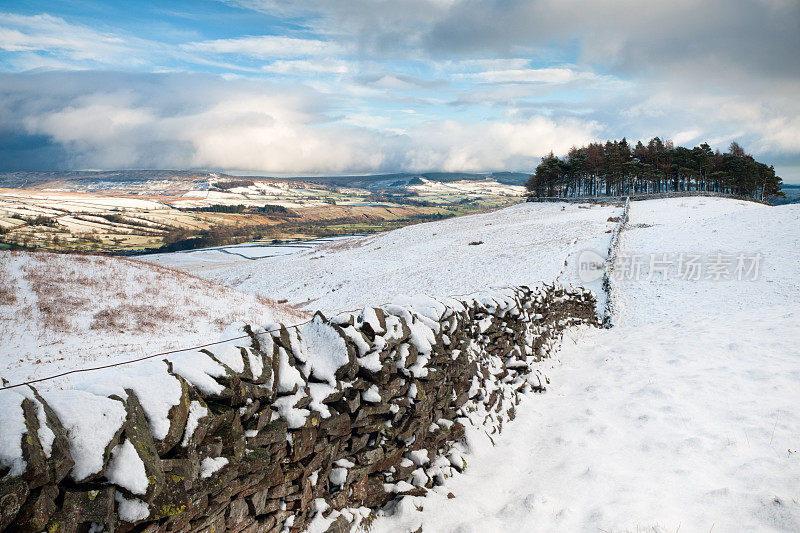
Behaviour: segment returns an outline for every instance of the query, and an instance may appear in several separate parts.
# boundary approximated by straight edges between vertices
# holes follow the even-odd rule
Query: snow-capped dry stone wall
[[[543,388],[535,364],[548,354],[568,325],[597,324],[594,295],[581,289],[542,286],[499,289],[466,298],[441,301],[422,297],[325,319],[320,313],[302,327],[233,325],[222,338],[245,337],[196,351],[173,354],[163,361],[134,364],[91,373],[73,389],[42,391],[22,387],[0,391],[0,530],[65,532],[82,531],[300,531],[312,520],[325,519],[333,532],[349,528],[347,508],[376,508],[405,495],[420,495],[465,466],[462,458],[448,446],[464,436],[464,424],[480,415],[491,430],[513,416],[520,393]]]
[[[610,328],[613,326],[612,321],[615,293],[612,281],[612,275],[622,232],[626,227],[628,222],[630,211],[630,197],[625,200],[623,211],[618,220],[612,234],[607,252],[607,258],[606,267],[603,273],[603,282],[602,287],[605,294],[605,307],[603,317],[603,327]]]

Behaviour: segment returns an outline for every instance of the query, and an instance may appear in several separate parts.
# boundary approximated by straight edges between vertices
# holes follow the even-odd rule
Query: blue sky
[[[574,0],[351,0],[347,2],[262,0],[218,1],[168,2],[0,2],[0,166],[1,170],[88,168],[207,168],[279,174],[310,174],[440,170],[458,171],[529,170],[548,152],[564,153],[571,145],[604,138],[647,139],[655,135],[689,145],[707,141],[723,150],[735,139],[760,159],[773,163],[787,182],[800,182],[800,58],[800,9],[794,0],[719,0],[649,4],[624,0],[581,2]]]

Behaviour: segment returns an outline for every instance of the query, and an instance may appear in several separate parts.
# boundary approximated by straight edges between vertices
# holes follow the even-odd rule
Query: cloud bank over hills
[[[644,6],[635,2],[413,0],[409,2],[369,1],[335,2],[254,0],[235,2],[177,2],[168,9],[146,1],[129,10],[111,3],[91,1],[77,8],[31,3],[0,16],[0,167],[4,170],[68,168],[219,168],[293,174],[393,171],[531,169],[542,155],[601,137],[647,138],[658,135],[689,145],[707,140],[723,150],[733,139],[775,165],[788,182],[800,180],[800,64],[796,51],[800,46],[800,5],[790,0],[676,2]]]
[[[206,74],[139,74],[96,72],[37,72],[24,75],[0,75],[4,87],[0,107],[8,119],[3,128],[20,132],[16,140],[23,146],[6,148],[3,160],[11,163],[15,151],[49,152],[51,160],[42,168],[191,168],[264,169],[278,173],[327,173],[356,172],[391,169],[463,171],[512,166],[529,167],[550,149],[565,150],[593,134],[598,124],[574,119],[557,121],[537,115],[520,121],[497,121],[466,124],[453,120],[430,120],[400,132],[344,123],[328,116],[335,112],[331,97],[309,88],[287,88],[260,81],[226,80]],[[32,93],[38,93],[34,100],[27,97]]]

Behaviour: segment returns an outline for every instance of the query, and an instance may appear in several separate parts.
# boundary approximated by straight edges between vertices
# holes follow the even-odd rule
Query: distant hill
[[[179,181],[191,181],[208,179],[214,174],[222,178],[234,178],[223,174],[200,171],[174,170],[135,170],[93,171],[36,171],[4,172],[0,173],[0,187],[7,188],[31,188],[57,182],[70,182],[77,185],[84,183],[88,186],[101,182],[121,184],[127,183],[168,180]]]
[[[72,171],[10,172],[0,173],[0,188],[34,188],[63,186],[96,189],[120,188],[126,184],[166,181],[178,183],[232,181],[241,178],[220,172],[197,170],[129,170],[101,171],[89,171]],[[495,180],[500,183],[510,185],[523,185],[530,175],[518,172],[470,173],[448,172],[427,172],[425,173],[397,173],[365,175],[285,177],[261,176],[248,176],[249,180],[267,179],[271,181],[286,181],[303,182],[354,188],[378,189],[404,187],[420,183],[420,178],[440,182]]]
[[[769,203],[773,205],[782,205],[796,203],[800,203],[800,185],[791,185],[783,184],[781,189],[785,195],[785,198],[775,197],[768,198]]]
[[[518,172],[468,173],[458,172],[426,172],[424,173],[401,173],[362,175],[303,177],[297,177],[292,179],[302,181],[348,187],[370,188],[368,189],[402,187],[419,183],[420,178],[438,182],[475,181],[494,180],[500,183],[510,185],[524,185],[530,174]]]

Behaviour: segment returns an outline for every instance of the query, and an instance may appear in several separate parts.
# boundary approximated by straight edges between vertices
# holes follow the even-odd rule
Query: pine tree
[[[639,140],[632,150],[627,140],[590,143],[584,147],[572,147],[563,160],[551,153],[544,157],[526,183],[530,195],[572,197],[697,190],[730,193],[760,199],[781,195],[782,179],[776,175],[773,167],[757,161],[736,142],[732,142],[727,153],[714,152],[706,142],[692,148],[675,147],[671,141],[653,137],[646,146]]]

